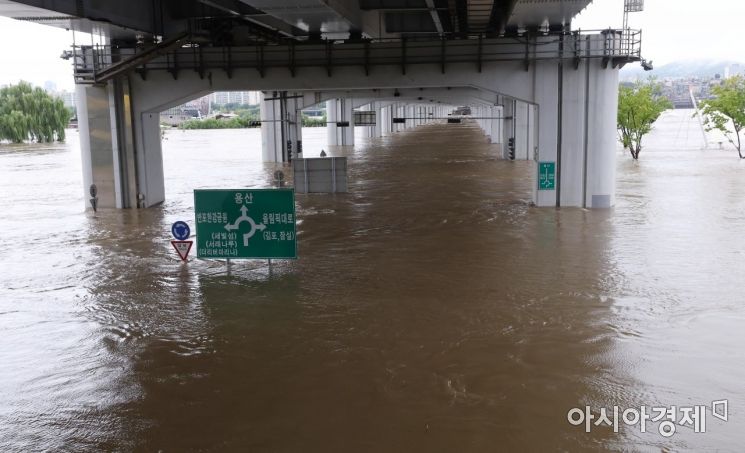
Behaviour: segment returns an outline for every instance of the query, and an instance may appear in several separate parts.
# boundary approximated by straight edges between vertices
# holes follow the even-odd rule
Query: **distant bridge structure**
[[[572,30],[571,21],[591,0],[128,0],[48,0],[0,1],[0,15],[66,28],[92,36],[91,43],[76,43],[64,54],[74,65],[85,189],[96,183],[100,207],[130,208],[158,205],[165,197],[159,118],[159,112],[215,91],[261,90],[262,154],[266,162],[288,162],[302,149],[302,111],[325,103],[328,114],[328,138],[331,145],[354,145],[354,111],[375,112],[375,121],[365,120],[370,136],[377,137],[447,117],[457,106],[467,106],[492,143],[501,143],[503,157],[528,160],[555,165],[555,186],[541,187],[536,176],[534,202],[539,206],[611,207],[614,202],[618,70],[627,63],[641,61],[641,32],[629,29],[588,31]]]

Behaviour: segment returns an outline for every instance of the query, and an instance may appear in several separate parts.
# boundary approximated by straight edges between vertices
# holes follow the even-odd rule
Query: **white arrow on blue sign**
[[[178,221],[173,224],[171,230],[173,235],[176,240],[182,241],[188,239],[190,235],[190,229],[187,223],[182,221]]]

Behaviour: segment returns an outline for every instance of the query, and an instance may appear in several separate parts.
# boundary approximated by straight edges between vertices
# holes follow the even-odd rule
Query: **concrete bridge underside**
[[[590,0],[564,1],[499,0],[487,1],[411,0],[403,9],[399,3],[380,0],[294,1],[222,0],[178,2],[135,0],[126,8],[113,1],[44,1],[0,2],[0,14],[97,33],[99,43],[75,47],[69,55],[76,69],[78,111],[86,193],[90,184],[97,184],[100,207],[150,207],[165,201],[159,112],[214,91],[262,91],[261,116],[263,159],[268,162],[287,162],[302,150],[301,110],[325,103],[327,108],[329,145],[354,145],[354,110],[375,112],[376,123],[367,127],[372,138],[434,121],[443,121],[455,107],[468,106],[491,143],[502,143],[503,157],[529,160],[552,164],[556,170],[554,185],[533,187],[536,205],[605,208],[614,205],[617,90],[619,67],[640,58],[637,35],[628,30],[581,33],[571,31],[571,20]]]

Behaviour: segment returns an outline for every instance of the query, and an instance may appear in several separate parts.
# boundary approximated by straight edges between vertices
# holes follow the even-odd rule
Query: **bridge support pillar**
[[[351,99],[340,98],[326,101],[327,115],[327,138],[329,146],[354,146],[354,130],[353,103]],[[348,121],[349,125],[345,127],[338,127],[336,123]]]
[[[381,113],[379,123],[381,130],[381,136],[386,136],[391,134],[392,130],[392,115],[393,105],[388,105],[380,109]]]
[[[534,74],[535,102],[538,106],[536,123],[540,126],[538,130],[538,151],[536,159],[539,164],[538,177],[534,199],[538,206],[574,206],[590,208],[609,208],[615,204],[615,184],[616,124],[618,69],[605,68],[600,60],[584,59],[577,66],[544,61],[536,62]],[[541,163],[548,163],[543,168],[555,166],[554,186],[549,189],[541,190]],[[592,43],[601,50],[602,43]]]
[[[535,126],[535,106],[524,102],[516,102],[514,113],[514,134],[516,151],[515,152],[515,160],[528,160],[533,158]]]
[[[366,138],[380,138],[380,120],[381,108],[378,101],[373,101],[359,108],[360,111],[369,112],[375,112],[375,123],[372,125],[365,126],[364,131]]]
[[[129,82],[126,78],[108,82],[105,86],[91,85],[76,85],[79,129],[85,200],[90,199],[90,187],[95,184],[97,191],[97,208],[118,208],[149,207],[163,202],[165,195],[159,114],[133,112]],[[86,207],[91,208],[90,204],[86,201]]]
[[[492,137],[496,136],[497,130],[493,126],[493,122],[492,118],[494,113],[492,107],[483,107],[483,120],[484,128],[489,140],[489,143],[493,143]]]
[[[262,98],[260,106],[260,110],[262,141],[262,158],[264,162],[290,162],[298,153],[302,153],[302,119],[301,106],[297,96],[291,95],[284,92],[262,92]]]
[[[85,204],[87,208],[91,208],[88,201],[90,197],[89,191],[92,184],[96,185],[98,193],[98,206],[102,208],[109,208],[124,207],[117,201],[114,165],[114,156],[111,139],[111,123],[108,87],[76,85],[76,102],[79,121],[79,129]]]
[[[382,135],[382,128],[381,117],[383,109],[380,107],[379,102],[374,102],[371,104],[371,108],[375,113],[375,125],[370,127],[371,133],[372,138],[380,138]]]
[[[404,122],[402,123],[396,123],[395,126],[395,132],[399,132],[404,130],[406,126],[405,119],[405,106],[400,103],[396,103],[396,117],[400,118],[404,118]]]
[[[502,133],[501,129],[502,121],[502,108],[497,106],[492,106],[487,110],[489,118],[487,121],[491,124],[489,125],[490,129],[490,143],[495,144],[502,143]]]
[[[510,139],[514,140],[515,136],[515,119],[516,101],[509,98],[505,98],[503,104],[502,137],[502,142],[504,145],[502,151],[503,157],[507,160],[509,157],[509,147]]]

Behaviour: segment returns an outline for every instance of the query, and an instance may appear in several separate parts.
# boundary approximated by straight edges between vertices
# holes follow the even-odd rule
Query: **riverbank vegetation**
[[[0,140],[7,140],[17,144],[26,141],[42,142],[65,141],[65,128],[68,124],[72,114],[70,110],[65,107],[62,100],[51,96],[42,89],[33,87],[28,82],[21,82],[17,84],[0,89]]]
[[[713,99],[708,99],[701,102],[701,111],[707,131],[718,130],[722,132],[726,138],[737,150],[740,159],[745,159],[743,152],[743,139],[740,135],[745,127],[745,78],[737,76],[725,80],[719,85],[712,88]]]
[[[188,120],[180,124],[179,129],[232,129],[241,128],[258,127],[259,125],[256,121],[248,118],[240,117],[235,117],[233,118],[224,118],[220,119],[214,118],[198,119]]]
[[[628,149],[633,159],[638,160],[642,147],[642,138],[652,130],[652,125],[665,110],[672,108],[670,101],[663,96],[659,85],[652,80],[638,83],[632,87],[623,86],[619,87],[619,98],[617,118],[617,126],[621,140],[625,149]]]
[[[179,129],[230,129],[260,127],[260,118],[258,106],[241,106],[233,110],[228,110],[223,107],[220,111],[220,113],[238,116],[229,117],[194,119],[185,121],[179,125]],[[313,117],[302,115],[302,127],[326,127],[326,116]]]

